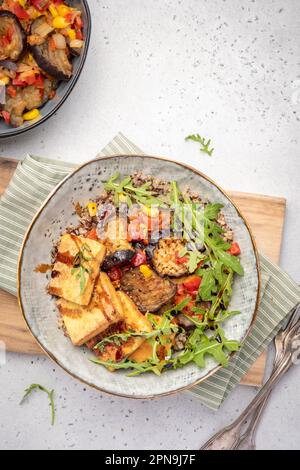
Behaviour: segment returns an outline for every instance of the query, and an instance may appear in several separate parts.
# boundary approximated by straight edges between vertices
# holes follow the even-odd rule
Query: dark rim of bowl
[[[63,105],[71,93],[77,82],[81,73],[86,60],[90,42],[92,23],[90,9],[87,0],[81,0],[83,6],[87,17],[86,33],[85,44],[84,50],[80,57],[80,60],[78,68],[76,72],[68,83],[69,85],[63,96],[59,100],[55,107],[50,111],[43,117],[28,127],[14,128],[9,129],[5,132],[0,134],[0,139],[8,138],[17,136],[35,128],[45,122],[57,112],[59,108]]]

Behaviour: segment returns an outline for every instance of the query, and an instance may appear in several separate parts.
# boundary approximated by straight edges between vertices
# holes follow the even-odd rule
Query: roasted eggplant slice
[[[182,276],[188,272],[187,262],[183,261],[183,263],[180,258],[180,252],[185,248],[185,244],[182,240],[174,238],[166,238],[160,240],[157,247],[154,251],[152,262],[155,269],[159,274],[174,277],[178,277]]]
[[[44,90],[42,93],[40,89],[33,86],[29,86],[22,88],[17,89],[16,97],[12,97],[7,94],[6,97],[6,102],[2,109],[10,113],[10,122],[13,127],[20,127],[23,123],[23,114],[25,110],[29,111],[36,108],[39,108],[48,101],[52,91],[55,87],[56,83],[48,79],[44,80]]]
[[[55,39],[56,33],[52,34],[52,29],[45,20],[44,17],[40,17],[32,23],[31,32],[31,36],[29,37],[30,49],[35,60],[42,70],[58,80],[69,80],[72,76],[73,68],[69,58],[69,50],[66,44],[66,48],[60,49],[55,47]]]
[[[3,9],[0,13],[0,61],[8,60],[14,62],[18,60],[22,55],[26,48],[26,35],[20,22],[18,18],[11,12]]]
[[[104,271],[108,271],[111,269],[115,267],[123,267],[129,264],[136,253],[132,250],[119,250],[110,255],[106,256],[103,262],[102,266],[102,270]]]
[[[151,277],[145,277],[139,268],[135,268],[125,271],[121,279],[121,287],[131,298],[142,312],[156,312],[164,305],[174,298],[177,290],[176,285],[168,279],[164,279],[159,276],[153,271]]]

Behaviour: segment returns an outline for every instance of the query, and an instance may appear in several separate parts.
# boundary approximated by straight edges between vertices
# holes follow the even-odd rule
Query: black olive
[[[119,250],[110,255],[106,256],[104,260],[102,265],[102,269],[105,271],[109,271],[111,269],[115,267],[122,267],[128,265],[131,261],[135,254],[135,250]]]

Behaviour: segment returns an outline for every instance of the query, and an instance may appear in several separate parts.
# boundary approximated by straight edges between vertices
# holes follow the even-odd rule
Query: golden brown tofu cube
[[[104,245],[96,241],[90,239],[69,234],[66,234],[62,236],[59,246],[55,264],[53,268],[52,278],[48,288],[50,294],[60,297],[80,305],[86,306],[90,303],[96,279],[99,273],[100,267],[105,255],[105,249]]]
[[[117,294],[122,305],[123,309],[123,320],[125,325],[124,332],[130,330],[138,333],[143,331],[143,333],[152,331],[152,326],[145,316],[139,311],[133,301],[122,291],[118,291]],[[143,337],[130,337],[127,341],[120,345],[113,343],[106,345],[101,353],[98,354],[98,357],[105,362],[110,361],[119,361],[127,357],[143,344],[145,340]]]
[[[82,306],[63,299],[57,300],[57,305],[63,320],[68,334],[72,342],[76,346],[80,346],[101,333],[114,324],[123,319],[123,309],[115,290],[107,275],[101,272],[96,283],[94,293],[91,301],[88,306]]]

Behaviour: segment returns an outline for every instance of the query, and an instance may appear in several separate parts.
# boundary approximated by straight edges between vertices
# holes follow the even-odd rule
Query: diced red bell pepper
[[[98,238],[96,228],[91,229],[88,233],[87,236],[87,238],[88,238],[92,240],[98,240]]]
[[[107,273],[111,281],[117,281],[121,279],[122,277],[122,273],[121,269],[117,267],[114,267],[107,272],[109,273]]]
[[[186,290],[191,293],[197,293],[198,290],[202,280],[202,278],[198,276],[192,276],[194,277],[190,279],[183,283],[183,285]]]
[[[50,2],[48,1],[50,0],[31,0],[31,4],[40,12],[44,12],[48,7]]]
[[[138,267],[142,265],[147,263],[147,257],[145,252],[141,250],[139,250],[134,256],[132,260],[131,261],[131,265],[135,267]]]
[[[2,115],[6,124],[10,124],[10,113],[6,111],[2,111]]]
[[[83,35],[81,31],[82,30],[76,30],[76,39],[79,40],[83,40]]]
[[[23,87],[27,86],[27,83],[24,81],[20,80],[16,78],[17,79],[13,79],[12,83],[14,86],[18,86]]]
[[[241,252],[241,250],[239,244],[237,242],[233,242],[231,245],[230,249],[228,251],[231,255],[236,256],[238,256]]]
[[[7,88],[7,92],[11,98],[15,98],[17,94],[17,93],[16,89],[12,86],[8,86]]]
[[[83,23],[82,19],[80,15],[77,15],[75,18],[75,22],[76,26],[80,29],[82,29],[83,25]]]
[[[17,3],[16,2],[13,6],[13,13],[19,18],[17,19],[24,20],[28,20],[30,17],[26,10]]]

